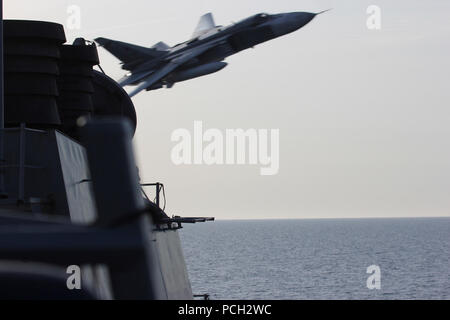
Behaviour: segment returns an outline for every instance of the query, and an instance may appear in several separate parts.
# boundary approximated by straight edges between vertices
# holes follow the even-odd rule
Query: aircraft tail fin
[[[212,13],[207,13],[201,17],[199,22],[194,32],[193,37],[194,38],[195,38],[203,34],[216,27]]]
[[[154,59],[160,57],[163,53],[159,50],[155,48],[148,48],[135,45],[123,42],[100,37],[95,39],[96,42],[125,64],[142,60],[147,60]]]

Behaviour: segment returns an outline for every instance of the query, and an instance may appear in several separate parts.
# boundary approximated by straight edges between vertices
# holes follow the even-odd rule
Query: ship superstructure
[[[51,22],[16,20],[5,20],[3,24],[3,38],[0,44],[0,54],[4,54],[4,64],[0,70],[5,79],[0,86],[2,99],[0,125],[0,193],[0,299],[194,299],[178,233],[183,223],[207,222],[213,218],[191,218],[169,217],[160,206],[160,195],[164,186],[160,183],[146,184],[139,181],[132,145],[132,140],[136,126],[136,115],[132,101],[123,89],[103,72],[94,70],[94,66],[99,64],[96,45],[80,38],[67,45],[63,27]],[[80,267],[81,287],[70,287],[70,278]],[[153,187],[156,199],[151,201],[142,188]]]

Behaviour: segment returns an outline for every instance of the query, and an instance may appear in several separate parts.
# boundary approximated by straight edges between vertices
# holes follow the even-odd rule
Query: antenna
[[[320,12],[316,13],[316,15],[319,15],[327,12],[332,10],[332,8],[329,9],[325,10],[324,10]]]

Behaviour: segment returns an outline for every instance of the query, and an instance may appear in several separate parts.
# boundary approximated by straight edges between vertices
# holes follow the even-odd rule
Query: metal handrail
[[[154,201],[156,205],[160,208],[161,208],[160,203],[160,195],[162,190],[164,197],[164,206],[162,209],[164,210],[166,205],[166,201],[164,188],[164,184],[157,182],[159,183],[151,183],[141,184],[141,187],[155,187],[156,191],[155,201]],[[147,198],[148,200],[148,198],[144,191],[144,194]]]

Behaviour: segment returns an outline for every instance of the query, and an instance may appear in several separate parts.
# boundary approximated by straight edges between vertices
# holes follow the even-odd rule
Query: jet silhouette
[[[321,13],[296,12],[269,15],[264,13],[254,15],[243,20],[226,27],[215,25],[211,12],[202,16],[191,39],[187,41],[171,47],[161,41],[150,48],[143,47],[123,42],[102,38],[96,38],[95,41],[102,46],[122,62],[122,68],[130,72],[119,81],[120,86],[138,86],[128,95],[132,97],[143,90],[149,91],[165,87],[170,89],[175,83],[207,75],[221,70],[228,65],[223,60],[230,56],[259,44],[293,32],[303,27]]]

